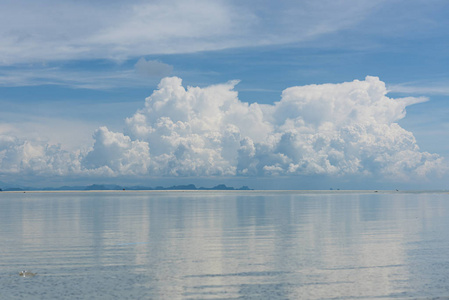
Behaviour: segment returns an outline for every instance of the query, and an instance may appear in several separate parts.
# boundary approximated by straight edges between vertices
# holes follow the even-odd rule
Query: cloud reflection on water
[[[126,297],[131,296],[169,299],[186,298],[215,298],[318,299],[334,297],[411,297],[449,294],[447,288],[438,283],[440,278],[448,278],[443,268],[448,262],[445,249],[449,244],[447,194],[367,193],[324,193],[194,192],[188,193],[172,192],[158,193],[124,192],[120,193],[48,193],[2,194],[0,216],[0,238],[7,243],[2,248],[2,277],[25,267],[40,274],[39,285],[19,286],[26,295],[51,295],[63,288],[80,290],[82,295],[94,298],[113,296]],[[15,299],[13,290],[7,286],[1,286],[2,293]],[[7,277],[5,284],[12,283],[14,279]]]

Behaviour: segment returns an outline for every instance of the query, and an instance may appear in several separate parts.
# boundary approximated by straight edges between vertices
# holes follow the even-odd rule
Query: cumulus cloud
[[[397,122],[406,116],[406,106],[426,101],[428,98],[388,98],[385,84],[376,77],[367,76],[365,80],[356,80],[339,84],[312,85],[291,87],[283,91],[281,100],[271,105],[251,104],[240,101],[234,87],[238,81],[205,87],[183,87],[181,78],[171,77],[162,79],[157,89],[145,101],[145,106],[127,119],[124,132],[113,132],[102,126],[94,134],[94,146],[86,152],[68,153],[54,146],[39,145],[3,138],[0,144],[0,160],[2,173],[15,173],[22,172],[99,175],[108,176],[132,175],[143,176],[262,176],[317,175],[343,176],[347,175],[374,176],[404,180],[420,178],[447,170],[440,156],[420,151],[413,134],[400,126]]]
[[[93,150],[87,153],[87,154],[82,160],[83,165],[87,170],[95,169],[106,175],[111,175],[118,174],[122,175],[143,174],[147,173],[148,165],[150,161],[148,143],[137,140],[132,141],[130,137],[126,136],[121,133],[115,133],[110,131],[105,127],[100,127],[93,135],[95,142]]]
[[[144,76],[151,77],[163,77],[167,76],[172,72],[173,68],[173,66],[164,63],[156,60],[151,60],[147,61],[146,59],[142,57],[138,61],[134,66],[137,73]]]
[[[441,170],[442,158],[437,155],[420,151],[413,134],[400,127],[396,122],[405,117],[405,108],[409,105],[426,101],[426,98],[407,98],[393,99],[386,96],[387,92],[385,84],[376,77],[368,77],[363,81],[357,80],[340,84],[313,85],[289,88],[283,91],[281,100],[271,105],[250,104],[240,101],[234,87],[239,82],[235,81],[203,88],[195,87],[183,87],[181,79],[176,77],[164,78],[151,96],[146,99],[144,108],[126,120],[125,136],[131,141],[145,142],[149,145],[148,174],[176,176],[232,175],[259,176],[312,174],[340,175],[351,174],[380,175],[406,179],[412,176],[421,176]]]
[[[5,135],[0,135],[0,174],[43,175],[49,176],[56,175],[81,174],[81,166],[78,159],[79,152],[72,153],[62,150],[60,146],[56,145],[52,145],[42,142],[32,142]]]

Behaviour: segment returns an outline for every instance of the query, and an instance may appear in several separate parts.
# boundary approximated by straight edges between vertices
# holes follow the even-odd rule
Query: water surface
[[[349,299],[404,299],[449,297],[449,193],[302,192],[219,192],[215,191],[187,192],[127,192],[0,193],[0,299]],[[18,275],[23,269],[39,274],[29,279]]]

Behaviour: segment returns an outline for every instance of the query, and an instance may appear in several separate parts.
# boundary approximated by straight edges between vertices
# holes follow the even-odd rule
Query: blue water
[[[404,299],[449,297],[449,193],[301,192],[127,192],[18,193],[0,193],[0,299],[372,299]],[[36,277],[24,278],[18,275],[21,270],[36,272]]]

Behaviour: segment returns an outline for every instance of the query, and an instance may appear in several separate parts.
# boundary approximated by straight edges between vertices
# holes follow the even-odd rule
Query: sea
[[[0,299],[277,299],[449,299],[449,192],[353,191],[136,191],[92,192],[0,192]],[[36,275],[23,277],[18,274],[25,270]]]

